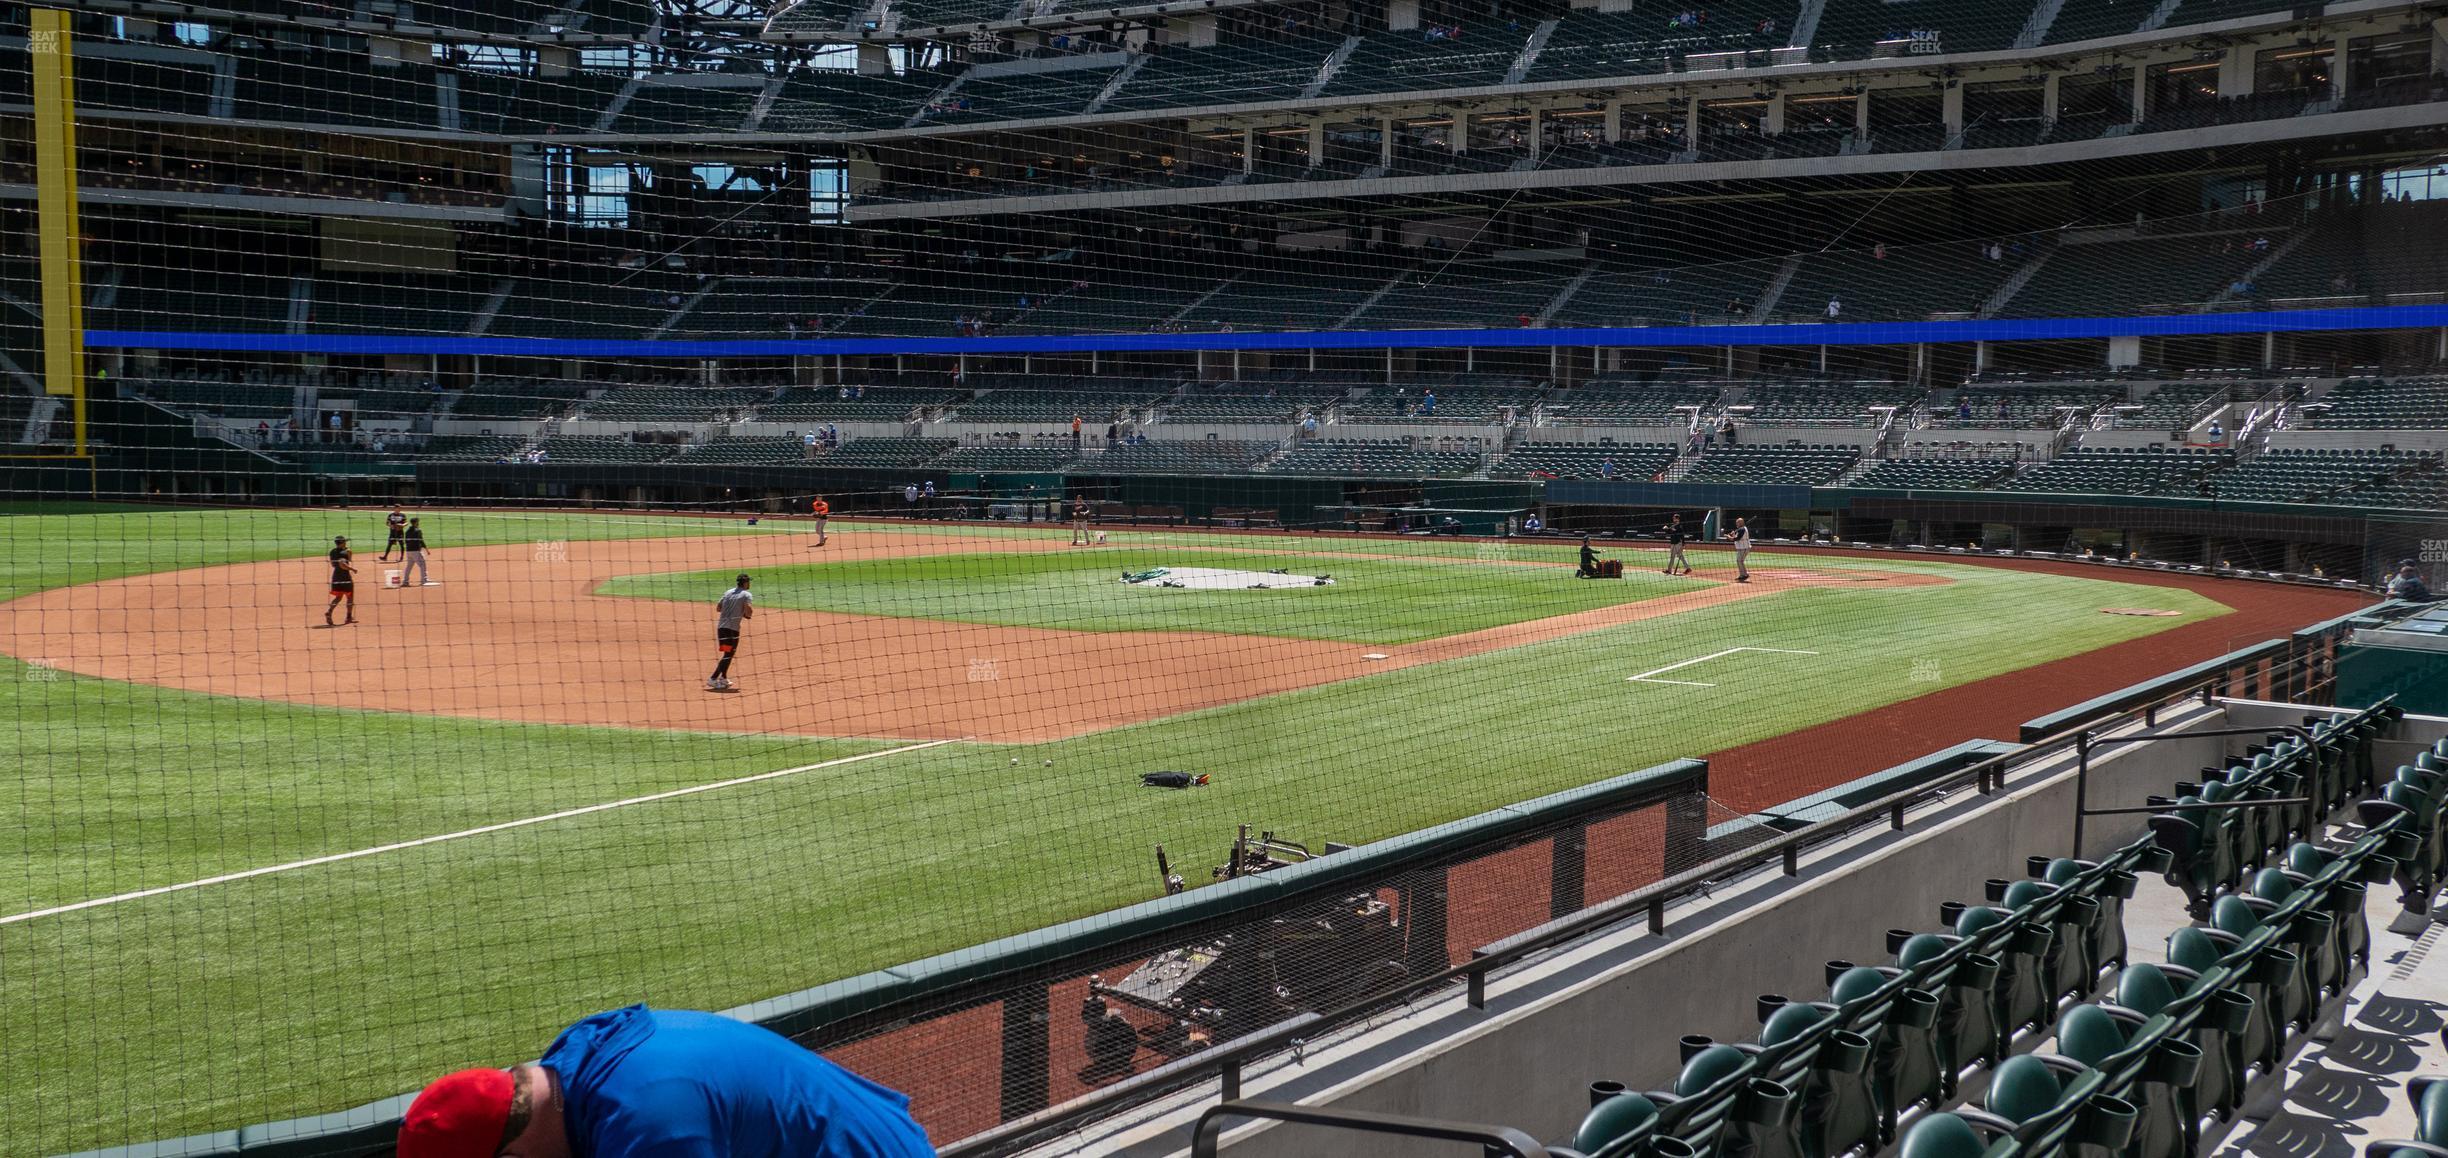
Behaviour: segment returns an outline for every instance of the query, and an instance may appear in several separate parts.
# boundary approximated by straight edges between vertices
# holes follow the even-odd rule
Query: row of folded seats
[[[2407,1083],[2407,1094],[2418,1119],[2414,1138],[2374,1140],[2364,1147],[2365,1158],[2448,1158],[2448,1081],[2437,1075],[2411,1077]],[[2432,750],[2417,757],[2413,770],[2448,775],[2448,739],[2434,743]],[[2399,782],[2404,783],[2408,769],[2400,768]],[[2436,795],[2429,801],[2436,809],[2438,802]]]
[[[1743,1044],[1684,1037],[1682,1068],[1669,1089],[1638,1093],[1612,1080],[1592,1083],[1592,1106],[1568,1146],[1548,1147],[1554,1158],[1815,1158],[1893,1152],[1905,1158],[2041,1155],[2171,1158],[2196,1152],[2206,1129],[2235,1118],[2249,1084],[2278,1071],[2291,1048],[2333,1011],[2371,963],[2365,885],[2395,879],[2418,904],[2438,880],[2440,798],[2448,789],[2448,741],[2382,782],[2371,745],[2401,714],[2386,704],[2351,715],[2307,720],[2305,727],[2204,774],[2203,789],[2164,804],[2305,797],[2309,803],[2265,809],[2173,810],[2154,819],[2152,833],[2094,860],[2031,856],[2025,880],[1987,880],[1984,904],[1944,903],[1936,931],[1891,930],[1888,964],[1829,961],[1823,998],[1759,997],[1759,1036]],[[2131,960],[2123,913],[2146,871],[2211,900],[2206,924],[2175,930],[2160,963]],[[2352,800],[2361,826],[2324,846],[2320,823]],[[2223,879],[2202,873],[2207,847],[2225,848]],[[2204,837],[2170,828],[2168,820],[2198,825]]]
[[[1861,452],[1859,447],[1815,445],[1809,446],[1759,446],[1739,445],[1710,448],[1684,476],[1684,481],[1699,483],[1741,483],[1821,486],[1833,481],[1857,462]]]

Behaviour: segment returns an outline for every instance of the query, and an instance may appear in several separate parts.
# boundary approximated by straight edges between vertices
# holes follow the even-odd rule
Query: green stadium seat
[[[2097,973],[2090,959],[2090,949],[2101,905],[2089,896],[2069,893],[2057,898],[2055,914],[2050,920],[2051,941],[2042,961],[2041,976],[2051,1000],[2087,997]],[[2012,912],[2021,913],[2048,902],[2059,890],[2038,880],[2024,880],[2011,883],[2004,891],[2002,902]]]
[[[1977,953],[1958,959],[1940,983],[1941,1006],[1934,1028],[1950,1091],[1959,1075],[1999,1057],[2003,1048],[1993,998],[2000,970],[1997,960]],[[1943,935],[1922,933],[1909,937],[1897,951],[1898,968],[1910,971],[1926,966],[1946,953],[1953,943]]]
[[[1981,1158],[1988,1148],[1980,1134],[1960,1116],[1952,1113],[1936,1113],[1916,1122],[1907,1134],[1898,1158]]]
[[[2278,978],[2272,985],[2270,993],[2272,1026],[2286,1037],[2309,1027],[2309,1021],[2316,1009],[2316,994],[2301,951],[2291,946],[2287,949],[2266,951],[2274,955],[2283,955],[2274,969]],[[2241,896],[2231,895],[2219,897],[2212,910],[2211,933],[2230,952],[2264,930],[2258,912]]]
[[[2191,1083],[2161,1082],[2135,1100],[2141,1111],[2131,1145],[2119,1153],[2125,1158],[2178,1158],[2192,1153],[2198,1136],[2197,1116],[2191,1112]],[[2097,1005],[2079,1005],[2069,1008],[2059,1022],[2056,1055],[2087,1069],[2100,1069],[2128,1047],[2128,1034],[2115,1015]],[[2185,1043],[2173,1043],[2189,1053],[2198,1053]]]
[[[2065,1091],[2057,1075],[2045,1061],[2032,1055],[2024,1054],[2006,1059],[1995,1068],[1980,1109],[1960,1108],[1955,1113],[1968,1121],[1983,1122],[2002,1132],[2011,1132],[2023,1124],[2056,1108]]]
[[[2267,1072],[2275,1062],[2278,1040],[2269,1017],[2266,987],[2245,976],[2231,983],[2253,1005],[2234,1032],[2223,1032],[2215,1042],[2197,1041],[2205,1053],[2205,1062],[2192,1090],[2196,1112],[2226,1112],[2247,1082],[2256,1072]],[[2173,965],[2200,974],[2218,966],[2225,951],[2204,929],[2189,926],[2170,934],[2166,959]]]
[[[1993,929],[2001,929],[1996,956],[2002,967],[1993,991],[1993,1005],[2002,1047],[2019,1033],[2046,1025],[2053,1017],[2054,1003],[2049,992],[2045,961],[2055,937],[2043,926],[2016,923],[2013,913],[1988,906],[1970,906],[1958,917],[1954,930],[1960,938],[1975,939]]]
[[[1615,1141],[1647,1126],[1657,1118],[1658,1110],[1656,1104],[1641,1094],[1625,1091],[1599,1101],[1584,1118],[1576,1130],[1573,1144],[1576,1149],[1586,1152],[1595,1152]]]
[[[2136,891],[2137,879],[2133,873],[2121,870],[2110,874],[2100,889],[2090,895],[2099,904],[2099,910],[2088,931],[2086,958],[2095,972],[2093,983],[2126,963],[2127,945],[2123,923],[2124,904]],[[2048,862],[2041,877],[2052,885],[2064,886],[2072,883],[2093,865],[2087,862],[2066,858],[2055,858]]]
[[[1942,1058],[1933,1029],[1939,1015],[1940,999],[1926,990],[1899,990],[1873,1041],[1870,1072],[1882,1139],[1893,1139],[1901,1115],[1941,1104],[1950,1093],[1952,1076]],[[1888,982],[1888,976],[1879,969],[1856,966],[1841,972],[1831,987],[1831,1000],[1840,1006],[1865,999]]]
[[[1798,1111],[1796,1118],[1801,1153],[1817,1158],[1848,1153],[1879,1140],[1882,1119],[1869,1064],[1873,1046],[1847,1030],[1833,1029],[1824,1035],[1808,1068],[1799,1075],[1795,1091]],[[1834,1006],[1789,1003],[1776,1010],[1764,1025],[1758,1041],[1765,1047],[1797,1041],[1839,1014]]]

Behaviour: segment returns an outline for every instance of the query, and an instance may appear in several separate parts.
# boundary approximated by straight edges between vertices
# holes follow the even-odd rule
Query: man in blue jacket
[[[540,1061],[504,1069],[468,1069],[442,1077],[419,1094],[404,1117],[396,1151],[401,1158],[932,1158],[935,1151],[909,1112],[906,1096],[860,1077],[766,1029],[706,1012],[656,1010],[635,1005],[585,1018],[562,1032]]]

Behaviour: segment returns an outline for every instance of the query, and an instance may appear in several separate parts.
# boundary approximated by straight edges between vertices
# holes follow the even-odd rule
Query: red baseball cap
[[[414,1100],[404,1117],[397,1143],[398,1158],[492,1158],[501,1151],[513,1101],[514,1079],[509,1070],[495,1069],[464,1069],[431,1082]]]

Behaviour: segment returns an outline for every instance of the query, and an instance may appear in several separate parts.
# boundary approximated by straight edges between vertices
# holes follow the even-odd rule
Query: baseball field
[[[718,1009],[1153,896],[1149,846],[1219,851],[1241,821],[1307,841],[1366,842],[1681,756],[1712,756],[1718,803],[1744,811],[1851,777],[2351,608],[2353,594],[2055,565],[1759,550],[1742,584],[1723,550],[1695,550],[1692,576],[1660,574],[1663,551],[1609,546],[1629,579],[1576,580],[1573,544],[1122,530],[1098,547],[1070,547],[1065,528],[835,522],[824,548],[804,521],[585,513],[422,510],[436,586],[385,587],[381,511],[108,510],[0,516],[0,699],[9,719],[0,864],[0,1154],[48,1154],[326,1111],[400,1093],[442,1069],[532,1057],[566,1021],[629,1001]],[[757,598],[727,694],[708,691],[715,600],[744,570]],[[1334,579],[1225,591],[1120,581],[1123,573],[1188,568]],[[355,539],[358,625],[322,628],[331,537]],[[1156,769],[1207,773],[1210,786],[1178,793],[1138,787]]]

